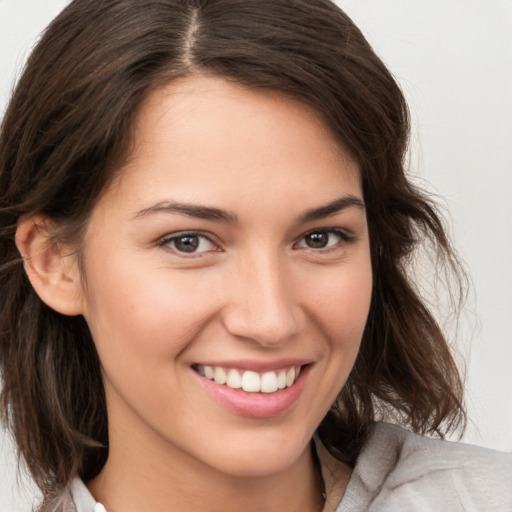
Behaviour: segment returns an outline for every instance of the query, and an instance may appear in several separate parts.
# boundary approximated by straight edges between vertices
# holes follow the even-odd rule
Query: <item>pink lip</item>
[[[292,386],[286,388],[273,393],[252,393],[237,389],[233,389],[224,385],[220,385],[202,376],[195,372],[193,372],[209,395],[215,400],[232,411],[242,416],[253,418],[267,418],[279,415],[289,409],[298,399],[302,391],[312,365],[308,365],[303,367],[299,376]],[[230,362],[230,368],[237,367]],[[278,368],[285,366],[280,362]],[[240,366],[246,369],[250,369],[246,366]]]

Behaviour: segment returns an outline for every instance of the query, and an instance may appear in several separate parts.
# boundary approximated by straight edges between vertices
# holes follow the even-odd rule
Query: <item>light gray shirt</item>
[[[359,455],[347,488],[336,512],[413,512],[512,512],[512,455],[466,444],[436,440],[413,434],[399,427],[387,424],[377,424],[371,436]]]
[[[432,439],[413,434],[400,427],[379,422],[373,429],[358,458],[343,496],[336,497],[336,484],[328,481],[330,475],[334,475],[336,462],[324,449],[319,452],[329,505],[333,503],[335,512],[512,512],[512,455],[470,445]],[[72,485],[64,508],[64,512],[104,512],[105,508],[94,499],[81,480],[76,479]]]

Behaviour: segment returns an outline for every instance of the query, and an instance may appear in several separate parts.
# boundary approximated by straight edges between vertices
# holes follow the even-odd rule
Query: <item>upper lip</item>
[[[281,358],[281,359],[269,361],[265,361],[249,359],[241,359],[225,361],[215,360],[198,362],[196,365],[207,366],[214,366],[226,368],[232,368],[242,370],[248,370],[258,372],[274,371],[293,366],[303,366],[314,362],[310,359],[298,358]]]

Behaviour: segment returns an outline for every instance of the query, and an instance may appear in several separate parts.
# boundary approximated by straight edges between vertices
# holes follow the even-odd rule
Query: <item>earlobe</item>
[[[23,258],[26,273],[34,289],[42,301],[61,314],[73,316],[82,313],[82,291],[80,275],[78,267],[77,257],[69,247],[61,245],[53,240],[51,234],[51,223],[45,216],[35,215],[21,220],[18,224],[16,235],[16,244]]]

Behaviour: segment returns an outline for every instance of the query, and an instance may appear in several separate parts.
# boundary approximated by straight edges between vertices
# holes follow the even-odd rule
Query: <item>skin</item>
[[[110,443],[109,458],[102,473],[88,485],[94,496],[111,512],[149,511],[317,511],[319,500],[318,480],[310,449],[312,435],[346,381],[358,351],[369,308],[372,284],[368,232],[358,165],[339,144],[319,115],[306,105],[276,93],[254,91],[218,78],[198,76],[177,81],[151,94],[142,106],[135,124],[133,151],[112,187],[101,197],[91,217],[82,246],[84,276],[76,297],[77,310],[86,318],[101,359],[108,404]],[[215,361],[247,360],[265,364],[288,358],[300,358],[309,364],[299,398],[283,412],[270,417],[256,418],[237,414],[207,393],[193,365]],[[225,219],[200,218],[168,207],[177,203],[218,209],[228,213]],[[198,252],[180,253],[176,233],[200,232]],[[311,219],[305,214],[340,199],[349,205]],[[328,244],[324,247],[310,247],[312,231]]]

